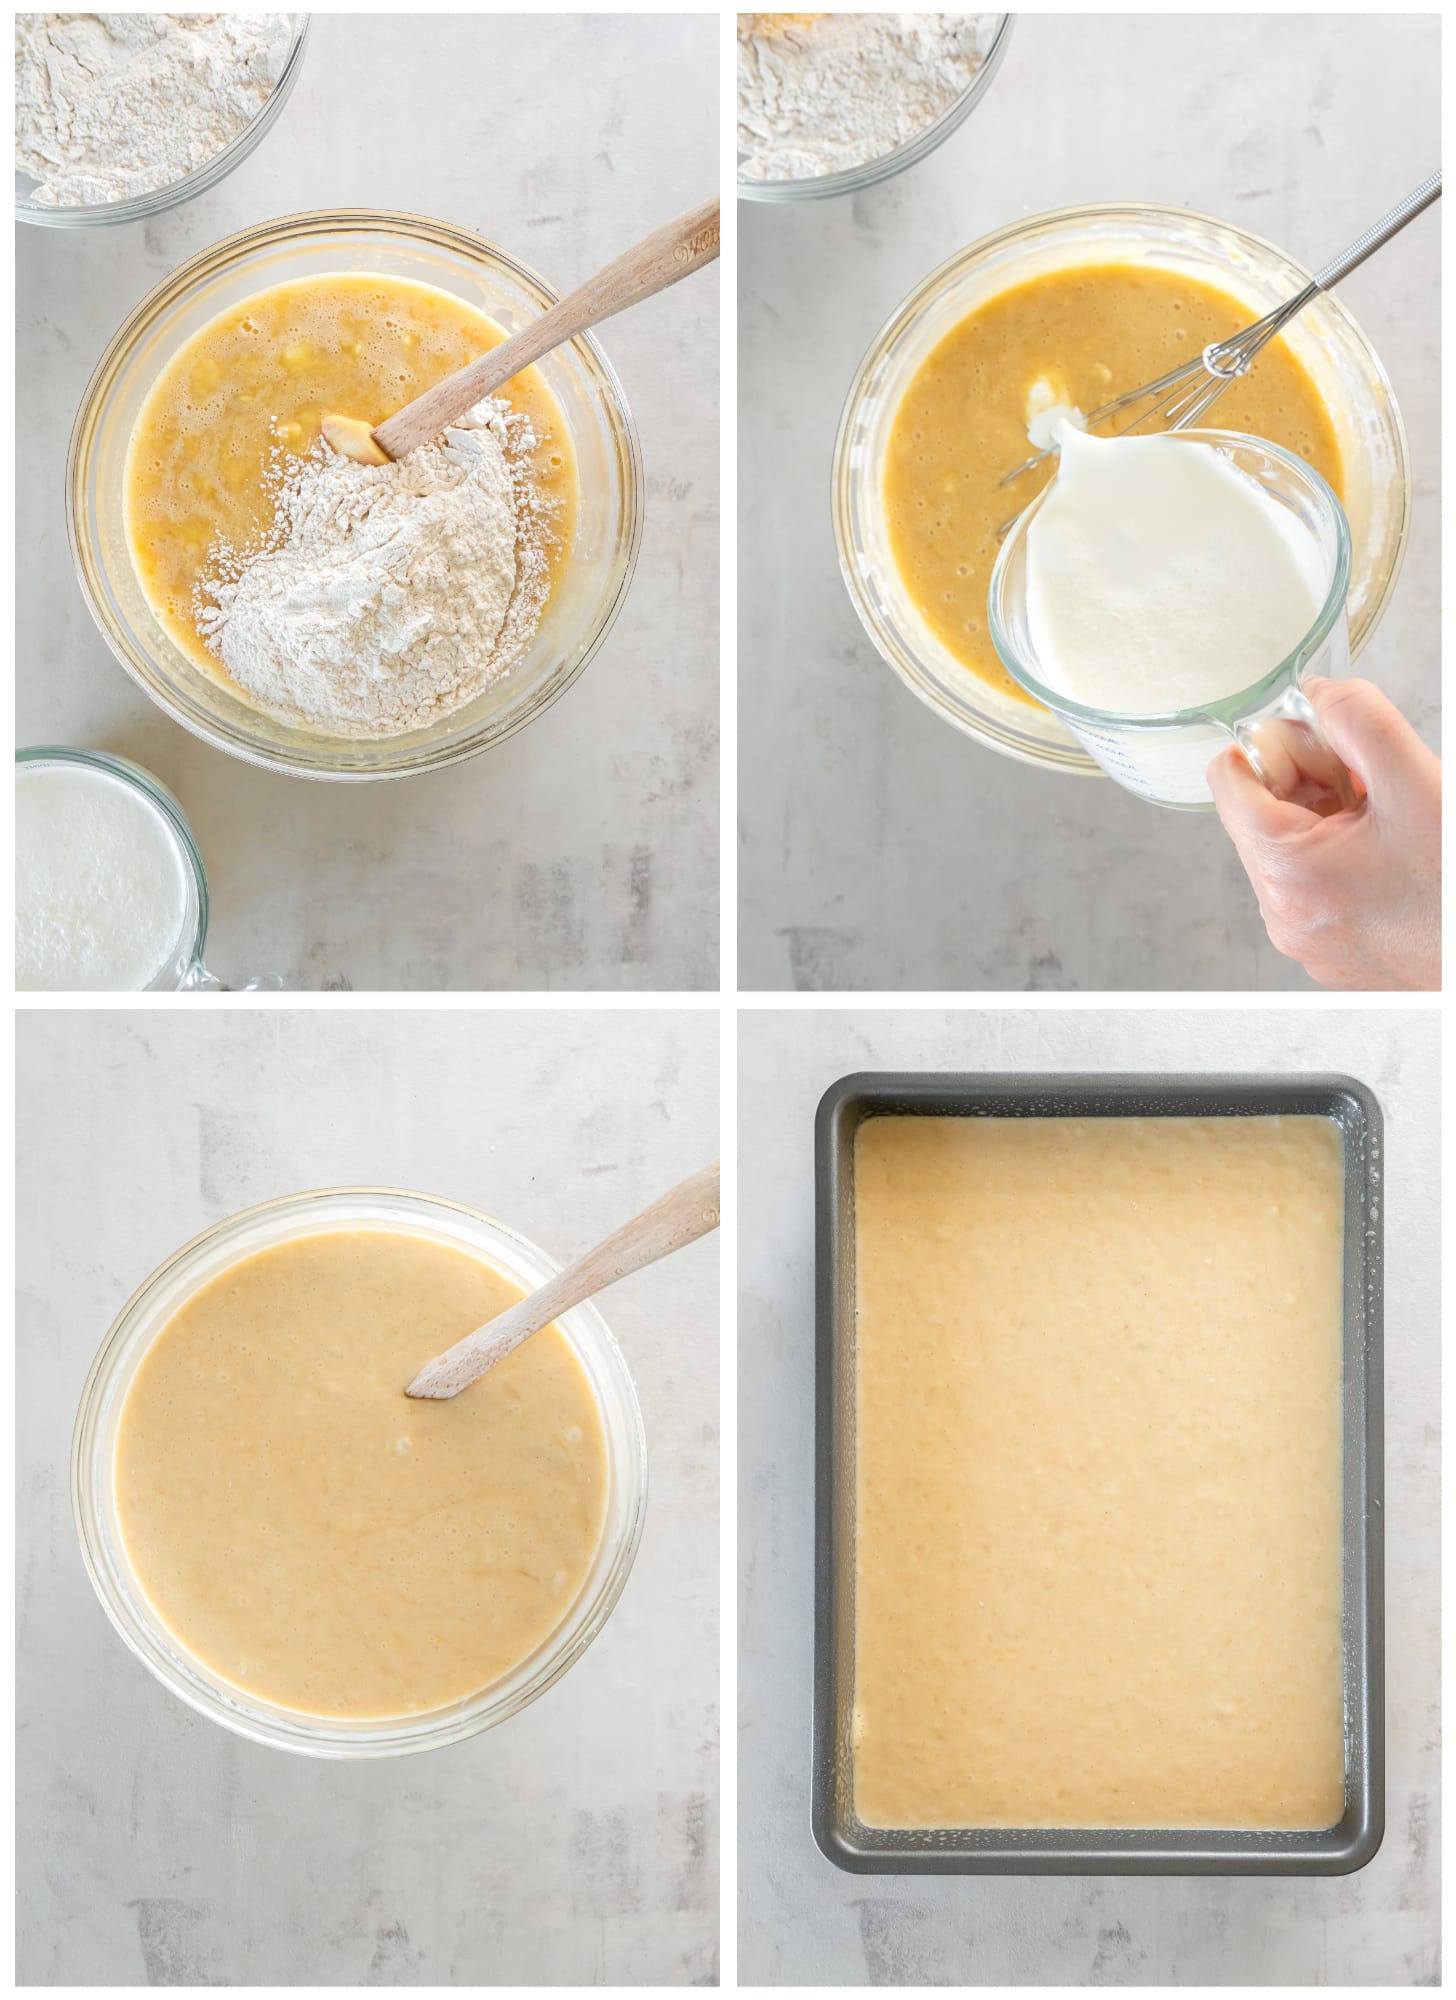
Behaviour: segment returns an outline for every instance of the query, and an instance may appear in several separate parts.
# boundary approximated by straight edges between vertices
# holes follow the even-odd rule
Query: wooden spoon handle
[[[717,1162],[687,1179],[544,1285],[425,1365],[408,1385],[405,1393],[414,1398],[447,1399],[454,1397],[531,1336],[577,1304],[625,1276],[668,1255],[719,1226],[720,1172]]]
[[[526,367],[566,341],[651,296],[718,258],[720,246],[720,204],[716,197],[654,232],[515,334],[396,413],[373,432],[375,443],[396,460],[429,440]]]

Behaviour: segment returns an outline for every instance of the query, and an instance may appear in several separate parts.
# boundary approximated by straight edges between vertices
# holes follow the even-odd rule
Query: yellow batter
[[[273,513],[264,475],[276,447],[301,456],[313,447],[325,416],[338,412],[374,426],[506,337],[498,324],[454,295],[391,275],[342,273],[288,282],[243,301],[209,322],[174,354],[143,404],[130,442],[125,479],[125,520],[133,566],[154,613],[187,658],[217,677],[228,678],[196,629],[194,591],[218,546],[246,549],[269,527]],[[557,504],[551,559],[554,577],[572,536],[577,478],[564,417],[539,370],[530,367],[495,393],[532,420],[540,443],[532,461],[539,483]]]
[[[1053,474],[1054,460],[998,490],[1000,478],[1031,455],[1027,424],[1039,404],[1060,403],[1087,412],[1197,356],[1210,341],[1225,338],[1257,317],[1241,302],[1189,277],[1160,268],[1095,264],[1046,273],[998,294],[953,328],[922,363],[894,418],[885,459],[882,494],[894,561],[922,619],[953,656],[986,683],[1020,700],[1028,700],[999,662],[989,635],[985,608],[1002,525],[1032,500]],[[1249,376],[1228,388],[1206,420],[1210,425],[1266,438],[1306,459],[1341,495],[1342,471],[1334,427],[1319,390],[1281,337],[1264,349]]]
[[[1049,1119],[879,1117],[860,1126],[855,1149],[857,1504],[853,1770],[858,1814],[870,1826],[1329,1828],[1343,1813],[1341,1506],[1342,1157],[1337,1129],[1319,1118]]]
[[[519,1288],[465,1252],[404,1232],[359,1230],[299,1238],[247,1258],[215,1278],[176,1312],[143,1358],[123,1405],[115,1450],[115,1498],[126,1552],[144,1594],[182,1647],[222,1679],[267,1702],[323,1718],[386,1719],[432,1709],[478,1693],[518,1666],[563,1621],[589,1572],[602,1532],[607,1481],[602,1418],[583,1368],[558,1328],[547,1327],[452,1402],[411,1401],[402,1388],[423,1363],[521,1296]]]

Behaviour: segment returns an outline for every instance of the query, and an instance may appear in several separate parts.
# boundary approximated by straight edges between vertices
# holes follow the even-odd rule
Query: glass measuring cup
[[[1143,798],[1180,810],[1213,810],[1206,769],[1218,751],[1235,742],[1261,780],[1276,796],[1332,809],[1355,802],[1350,775],[1323,737],[1301,684],[1308,675],[1338,676],[1349,668],[1347,612],[1351,543],[1345,512],[1329,484],[1302,459],[1265,440],[1233,432],[1189,429],[1176,436],[1215,448],[1305,526],[1318,546],[1328,587],[1319,615],[1296,648],[1257,682],[1216,702],[1167,713],[1124,714],[1089,707],[1047,686],[1030,634],[1026,602],[1027,530],[1055,481],[1012,523],[993,571],[988,598],[989,631],[1001,662],[1023,689],[1060,719],[1109,777]]]
[[[168,839],[184,883],[184,908],[178,934],[171,951],[144,990],[153,992],[278,990],[282,983],[275,975],[259,975],[238,989],[231,989],[207,969],[204,959],[210,909],[206,875],[198,845],[177,799],[153,775],[131,761],[106,753],[62,746],[34,746],[16,751],[17,788],[29,774],[60,767],[87,770],[125,787],[143,802]]]

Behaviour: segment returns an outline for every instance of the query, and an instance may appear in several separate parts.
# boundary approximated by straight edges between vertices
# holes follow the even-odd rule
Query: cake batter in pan
[[[966,1873],[1164,1873],[1337,1875],[1363,1867],[1379,1848],[1384,1820],[1381,1222],[1382,1128],[1379,1106],[1365,1085],[1343,1076],[875,1074],[841,1078],[820,1102],[816,1128],[816,1632],[812,1770],[812,1830],[823,1853],[838,1866],[857,1872]],[[870,1828],[855,1817],[850,1756],[854,1666],[854,1134],[862,1119],[885,1116],[1041,1118],[1311,1115],[1333,1120],[1342,1133],[1345,1189],[1343,1353],[1343,1680],[1346,1764],[1344,1813],[1338,1825],[1320,1832],[1142,1829]]]

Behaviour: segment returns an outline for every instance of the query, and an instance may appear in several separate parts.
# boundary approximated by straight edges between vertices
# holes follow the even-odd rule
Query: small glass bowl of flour
[[[737,194],[760,202],[816,199],[859,191],[912,165],[938,147],[969,115],[989,87],[1009,40],[1011,15],[947,12],[931,14],[740,14],[737,20]]]
[[[280,115],[301,66],[307,35],[307,14],[240,14],[18,15],[15,22],[16,216],[21,221],[46,227],[83,227],[145,220],[216,185],[248,156]]]

